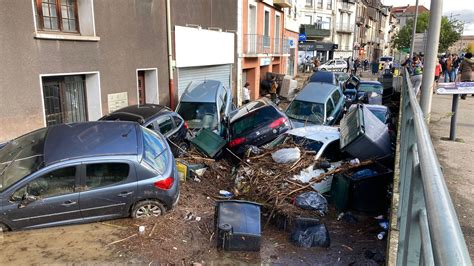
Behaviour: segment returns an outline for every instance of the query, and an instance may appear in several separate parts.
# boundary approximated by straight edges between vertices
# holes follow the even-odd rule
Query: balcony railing
[[[272,37],[256,34],[244,34],[243,43],[243,50],[244,54],[248,55],[267,54],[284,54],[289,53],[289,49],[288,45],[288,39],[276,38],[270,38]]]
[[[274,4],[279,6],[283,8],[290,7],[292,7],[292,1],[290,0],[273,0],[273,2]]]
[[[302,32],[306,34],[307,38],[322,37],[329,37],[331,34],[330,25],[331,24],[322,22],[317,22],[319,23],[311,24],[305,24],[301,25],[300,30],[300,32]]]
[[[336,24],[336,29],[338,32],[342,32],[351,33],[354,31],[354,26],[353,24],[345,23],[340,23]]]

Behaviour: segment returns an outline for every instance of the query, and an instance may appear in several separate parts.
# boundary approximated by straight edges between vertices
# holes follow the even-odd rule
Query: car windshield
[[[145,162],[158,172],[159,174],[163,174],[169,162],[167,151],[167,147],[164,140],[157,134],[151,130],[142,127],[143,132],[144,150],[143,158]]]
[[[323,145],[323,143],[319,141],[313,140],[303,137],[294,135],[290,135],[292,139],[295,144],[303,146],[306,150],[310,150],[316,152],[316,153],[319,152],[319,151]]]
[[[376,92],[380,94],[383,92],[383,87],[380,85],[379,84],[375,84],[361,83],[359,86],[358,90],[361,92]]]
[[[370,109],[370,110],[378,119],[384,123],[386,123],[386,112],[382,110],[376,110]]]
[[[337,73],[339,74],[335,74],[338,81],[347,81],[345,80],[349,79],[349,75],[345,73]]]
[[[40,169],[43,165],[43,161],[44,143],[47,131],[48,130],[44,128],[25,135],[13,140],[0,149],[0,193],[21,179]]]
[[[304,101],[294,100],[287,109],[286,113],[289,118],[311,123],[316,124],[324,124],[324,104],[320,103],[316,103],[308,102]]]
[[[230,130],[233,137],[239,137],[252,130],[260,127],[265,126],[281,117],[281,116],[272,106],[268,106],[256,110],[232,122],[230,126]]]
[[[216,130],[218,126],[217,109],[215,103],[203,103],[185,102],[181,102],[179,108],[177,112],[187,122],[189,129],[199,129],[203,128],[211,130]]]

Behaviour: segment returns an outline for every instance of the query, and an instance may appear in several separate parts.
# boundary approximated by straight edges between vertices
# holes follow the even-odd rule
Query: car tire
[[[6,225],[4,223],[0,223],[0,233],[10,231],[10,228]]]
[[[143,218],[158,217],[163,215],[166,211],[166,210],[162,203],[158,201],[154,200],[145,200],[147,201],[143,201],[136,203],[132,209],[131,214],[132,218],[143,219]]]
[[[188,150],[190,146],[189,143],[182,141],[184,142],[182,142],[177,146],[179,146],[178,153],[177,151],[178,156],[176,157],[182,157]]]

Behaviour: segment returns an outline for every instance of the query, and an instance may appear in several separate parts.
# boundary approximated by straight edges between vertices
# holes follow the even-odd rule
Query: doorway
[[[145,86],[145,71],[138,71],[137,75],[138,85],[138,101],[140,105],[142,105],[146,103]]]

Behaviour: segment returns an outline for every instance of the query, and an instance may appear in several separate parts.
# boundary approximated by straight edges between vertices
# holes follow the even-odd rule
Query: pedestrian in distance
[[[411,69],[412,62],[411,57],[410,59],[409,55],[406,55],[405,61],[400,65],[404,67],[405,67],[410,75],[411,75],[411,73],[412,67]]]
[[[458,73],[461,61],[461,58],[456,54],[454,54],[453,57],[453,65],[452,63],[453,71],[453,76],[452,78],[453,82],[455,81],[457,77],[457,73]]]
[[[412,85],[416,96],[418,94],[420,90],[422,79],[423,70],[423,66],[418,56],[414,56],[413,59],[410,72]]]
[[[449,54],[446,61],[446,67],[447,73],[445,75],[445,82],[454,82],[455,78],[454,80],[453,65],[453,55]]]
[[[276,77],[274,76],[272,76],[271,81],[271,88],[270,92],[271,96],[271,100],[276,104],[277,104],[277,95],[278,83],[276,81]]]
[[[459,69],[461,82],[465,82],[474,81],[474,61],[472,58],[472,53],[469,52],[465,54],[464,58],[461,63]],[[460,98],[466,100],[466,94],[462,94]]]
[[[319,62],[318,58],[315,57],[313,61],[313,72],[319,71],[318,70],[320,66],[320,60]]]
[[[439,79],[442,72],[442,67],[439,59],[439,57],[435,67],[435,75],[434,80],[435,82],[433,86],[433,93],[435,93],[435,91],[439,82]]]
[[[350,57],[348,57],[346,61],[347,65],[347,68],[346,73],[350,73],[348,72],[352,71],[352,63],[353,65],[352,60],[352,58]]]
[[[250,93],[249,86],[250,86],[249,82],[246,82],[243,87],[243,98],[244,104],[246,104],[250,102]]]

